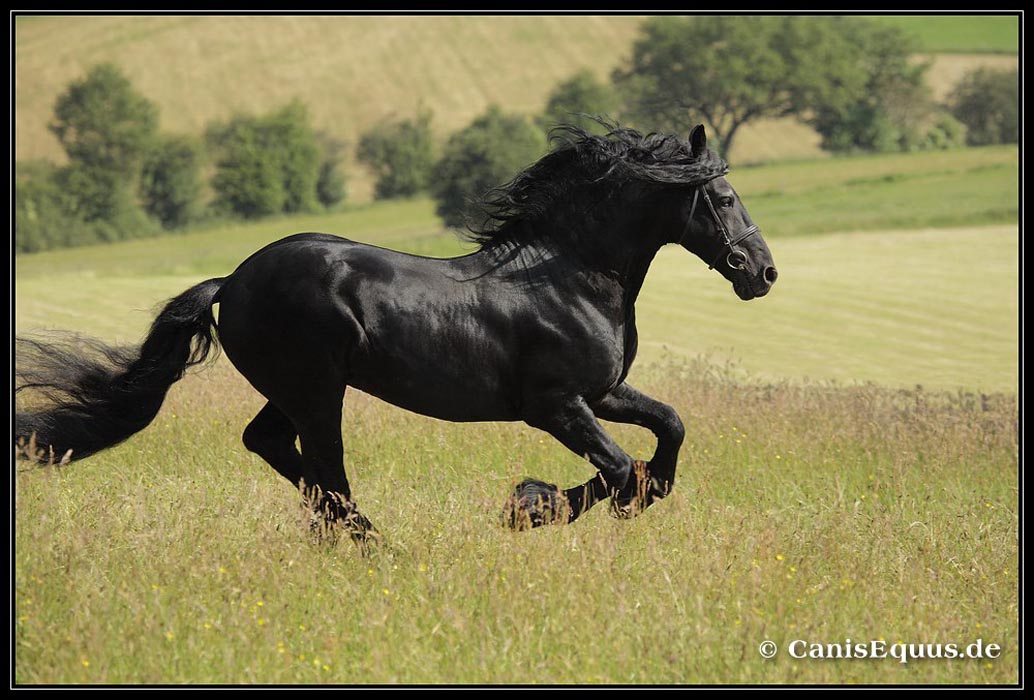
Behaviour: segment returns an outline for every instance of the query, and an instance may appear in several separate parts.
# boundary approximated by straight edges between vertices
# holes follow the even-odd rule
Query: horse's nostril
[[[764,269],[763,277],[769,284],[773,284],[776,280],[778,276],[777,270],[773,266],[769,266]]]

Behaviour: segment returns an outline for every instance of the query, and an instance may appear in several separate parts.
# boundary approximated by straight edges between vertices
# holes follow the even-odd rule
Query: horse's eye
[[[720,200],[720,206],[724,208],[729,208],[733,206],[734,201],[732,197],[722,197]]]

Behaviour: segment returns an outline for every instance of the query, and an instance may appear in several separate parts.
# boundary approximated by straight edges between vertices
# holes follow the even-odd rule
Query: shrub
[[[239,116],[226,123],[210,127],[207,134],[208,143],[217,154],[215,175],[212,181],[217,209],[230,212],[246,218],[251,218],[278,213],[316,210],[318,204],[317,187],[320,176],[321,160],[316,135],[309,124],[307,109],[296,100],[277,112],[258,117]]]
[[[86,224],[70,215],[65,196],[49,174],[35,174],[24,177],[20,172],[15,185],[14,239],[16,252],[23,253],[41,251],[71,245],[71,237],[81,233]]]
[[[431,129],[431,111],[421,110],[415,118],[381,125],[365,133],[360,139],[357,150],[357,159],[372,170],[376,178],[375,195],[377,199],[408,197],[428,189],[434,161],[433,143]]]
[[[15,189],[15,248],[17,252],[30,252],[154,235],[159,229],[137,205],[129,184],[101,170],[94,172],[88,167],[75,163],[61,168],[43,169],[29,167],[18,173]]]
[[[437,212],[447,226],[458,227],[465,225],[474,213],[476,199],[491,189],[512,179],[520,169],[533,162],[542,152],[545,145],[543,135],[522,116],[503,113],[499,107],[493,106],[467,126],[451,136],[446,145],[442,156],[435,166],[432,175],[432,193],[437,202]]]
[[[1019,142],[1019,82],[1017,70],[997,70],[986,68],[979,68],[966,75],[949,97],[948,104],[953,116],[966,126],[966,140],[969,145],[984,145]]]

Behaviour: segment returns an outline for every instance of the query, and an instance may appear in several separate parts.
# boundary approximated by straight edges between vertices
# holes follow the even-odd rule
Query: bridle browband
[[[693,202],[681,236],[678,242],[682,244],[685,237],[688,233],[694,217],[700,195],[702,194],[705,203],[722,236],[724,247],[712,261],[707,269],[714,269],[723,255],[726,255],[726,263],[731,269],[745,270],[746,256],[734,247],[759,231],[759,227],[753,224],[743,231],[734,240],[730,235],[728,230],[719,216],[705,187],[706,183],[702,183],[694,189]],[[733,262],[734,257],[742,258],[737,264]]]

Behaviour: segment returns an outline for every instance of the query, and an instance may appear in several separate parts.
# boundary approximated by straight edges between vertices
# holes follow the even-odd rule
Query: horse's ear
[[[689,139],[693,156],[698,157],[705,153],[706,149],[706,138],[705,129],[702,124],[699,124],[692,129]]]

